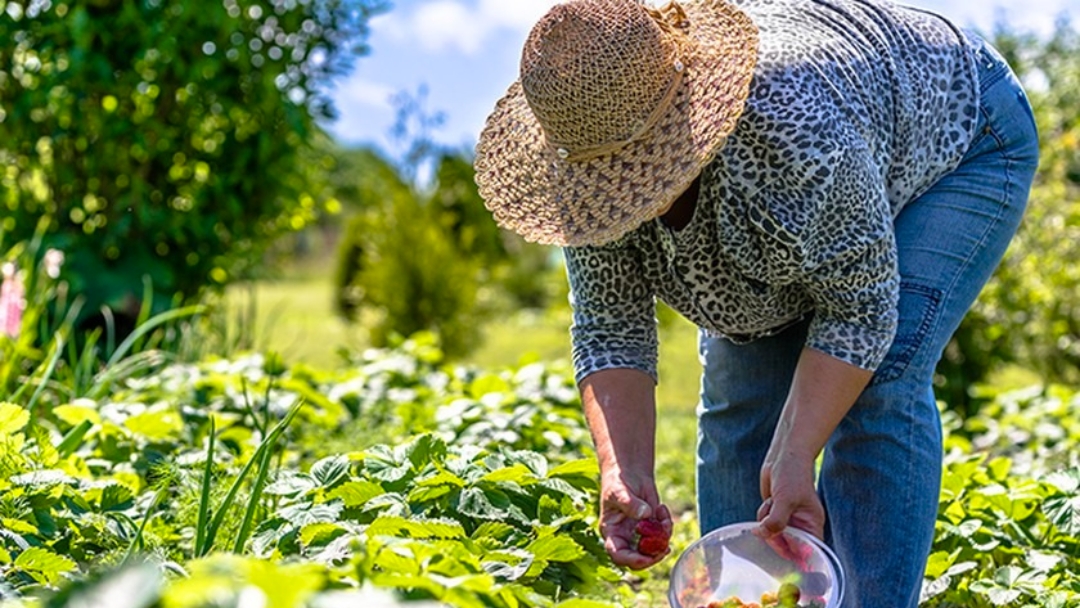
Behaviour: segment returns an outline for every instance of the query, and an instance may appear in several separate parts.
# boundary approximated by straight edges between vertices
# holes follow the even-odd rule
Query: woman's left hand
[[[782,441],[774,440],[761,469],[761,493],[764,501],[756,513],[760,523],[758,534],[766,538],[772,538],[778,535],[789,525],[810,533],[821,540],[824,535],[825,512],[814,486],[814,455],[797,453],[785,449]]]

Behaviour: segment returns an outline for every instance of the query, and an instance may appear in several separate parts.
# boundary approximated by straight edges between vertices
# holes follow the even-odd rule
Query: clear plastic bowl
[[[752,533],[757,523],[738,523],[712,531],[696,541],[679,557],[671,573],[668,596],[671,608],[706,608],[713,602],[722,602],[734,597],[747,604],[761,603],[763,594],[776,594],[783,584],[792,584],[799,588],[798,607],[839,608],[844,595],[844,574],[838,559],[829,548],[810,534],[791,527],[774,540],[766,541]]]

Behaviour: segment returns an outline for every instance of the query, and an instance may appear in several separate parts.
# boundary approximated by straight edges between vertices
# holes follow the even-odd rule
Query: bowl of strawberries
[[[669,602],[673,608],[840,608],[844,593],[844,573],[837,557],[824,543],[806,532],[790,527],[779,535],[767,540],[754,533],[757,523],[747,522],[726,526],[710,532],[690,545],[680,556],[672,570],[669,586]]]

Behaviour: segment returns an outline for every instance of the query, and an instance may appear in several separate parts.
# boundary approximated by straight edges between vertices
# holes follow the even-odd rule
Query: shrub
[[[344,70],[366,35],[367,19],[384,5],[383,0],[227,0],[201,3],[105,0],[47,3],[23,0],[6,3],[0,26],[0,160],[7,170],[0,174],[0,202],[5,208],[1,229],[15,240],[27,240],[43,216],[49,219],[44,243],[67,253],[66,276],[73,292],[85,298],[84,312],[96,312],[103,306],[132,317],[139,307],[145,276],[152,280],[157,310],[195,298],[208,286],[217,287],[249,270],[273,238],[310,222],[318,207],[301,154],[317,130],[316,120],[332,115],[323,85]]]

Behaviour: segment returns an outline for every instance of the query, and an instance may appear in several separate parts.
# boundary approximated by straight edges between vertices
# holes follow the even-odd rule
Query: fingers
[[[765,536],[771,537],[781,533],[788,525],[795,507],[787,501],[775,501],[770,497],[764,501],[758,512],[760,527],[765,533]]]

